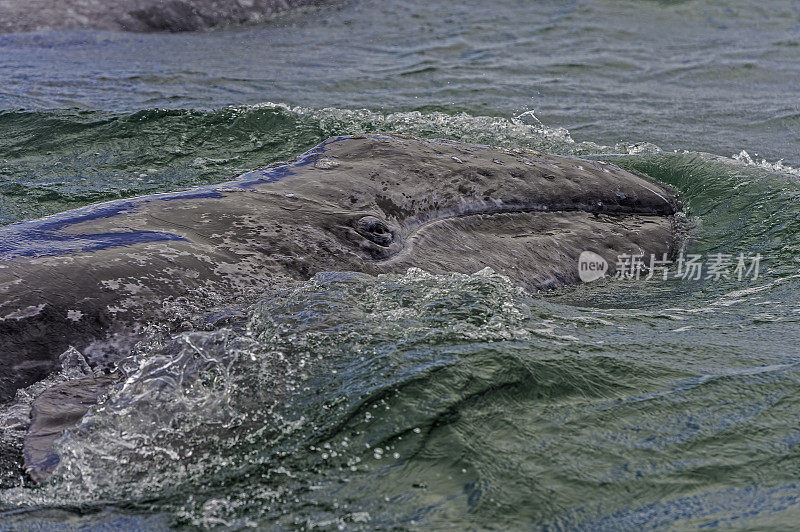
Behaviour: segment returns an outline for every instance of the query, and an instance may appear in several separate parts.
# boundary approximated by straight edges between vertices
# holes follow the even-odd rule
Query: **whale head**
[[[582,252],[594,252],[613,266],[621,254],[659,257],[673,253],[676,246],[675,216],[681,211],[680,198],[670,188],[606,162],[543,154],[530,150],[468,145],[445,140],[421,140],[392,134],[331,138],[287,167],[277,169],[285,175],[276,180],[269,170],[250,173],[240,178],[240,187],[271,196],[270,217],[280,204],[282,230],[294,227],[293,241],[299,244],[293,259],[306,256],[313,266],[302,261],[295,263],[304,270],[350,269],[372,273],[397,272],[414,266],[436,273],[453,272],[470,273],[489,267],[531,290],[552,288],[579,281],[578,260]]]

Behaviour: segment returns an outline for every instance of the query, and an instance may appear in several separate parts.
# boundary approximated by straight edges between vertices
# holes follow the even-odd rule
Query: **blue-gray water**
[[[1,36],[0,46],[0,224],[36,217],[96,201],[225,180],[242,171],[293,156],[333,134],[382,130],[604,157],[672,184],[683,193],[696,228],[687,252],[763,255],[759,279],[609,281],[533,297],[494,274],[431,276],[421,272],[374,278],[333,271],[264,298],[223,323],[173,337],[155,331],[126,364],[131,379],[58,445],[63,463],[54,480],[39,489],[25,483],[13,466],[1,471],[0,528],[208,526],[300,528],[607,529],[726,527],[787,529],[800,520],[800,327],[800,44],[800,8],[795,2],[712,1],[471,2],[364,0],[282,18],[265,25],[197,34],[159,35],[65,32]],[[13,420],[29,399],[24,394],[1,414],[6,445],[19,443]],[[201,310],[183,301],[174,312],[190,322]],[[166,364],[174,378],[164,386]]]

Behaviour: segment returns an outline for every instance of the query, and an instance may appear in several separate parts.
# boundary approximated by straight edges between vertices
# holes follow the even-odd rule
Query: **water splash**
[[[460,401],[450,389],[421,400],[430,405],[415,414],[402,412],[389,434],[382,418],[401,389],[414,388],[427,375],[451,371],[496,342],[528,342],[535,338],[561,341],[557,328],[541,309],[532,312],[523,291],[489,270],[470,275],[434,276],[414,268],[404,275],[319,274],[309,281],[255,304],[244,321],[211,331],[196,331],[142,343],[122,366],[128,378],[55,445],[62,460],[52,480],[39,490],[19,489],[3,492],[2,502],[7,505],[88,505],[122,500],[129,507],[139,501],[159,499],[159,508],[198,526],[231,526],[256,519],[281,519],[283,508],[300,497],[308,504],[305,483],[314,482],[318,491],[331,489],[329,474],[372,474],[365,461],[381,464],[383,459],[399,463],[402,434],[416,435],[433,421],[424,412],[440,401]],[[179,504],[169,499],[171,492],[193,492],[191,501]],[[367,519],[356,509],[330,518],[354,521]],[[502,370],[476,367],[479,373]]]
[[[800,177],[800,169],[795,168],[788,165],[784,164],[782,159],[772,163],[763,158],[759,161],[753,159],[747,151],[743,149],[737,154],[732,155],[731,158],[746,165],[765,169],[773,172],[792,175]]]
[[[256,304],[208,328],[142,342],[123,366],[127,379],[56,444],[62,461],[53,478],[41,488],[17,488],[1,492],[2,508],[59,508],[85,514],[109,508],[165,516],[175,525],[235,527],[257,526],[370,528],[402,524],[437,527],[455,521],[468,528],[493,525],[621,523],[663,496],[658,483],[673,482],[676,497],[697,492],[691,479],[704,467],[724,476],[728,462],[719,465],[709,449],[737,444],[724,436],[729,427],[750,432],[763,420],[765,433],[749,441],[776,458],[790,456],[769,443],[788,434],[781,421],[788,412],[762,418],[754,414],[779,407],[769,397],[787,397],[779,408],[793,410],[798,354],[786,334],[766,351],[752,333],[772,335],[789,320],[798,320],[792,296],[797,281],[771,282],[748,297],[771,302],[770,312],[783,320],[753,320],[746,305],[721,305],[712,291],[678,308],[582,308],[559,303],[559,295],[536,301],[497,273],[432,275],[413,268],[403,275],[323,274],[263,297]],[[712,488],[698,496],[689,520],[712,514],[718,497]],[[733,486],[746,486],[755,469],[739,464],[736,469],[745,480],[727,479]],[[701,341],[683,326],[689,324],[707,331]],[[776,484],[787,476],[772,468]],[[631,489],[639,494],[633,499],[619,496]],[[736,324],[751,320],[744,330]]]

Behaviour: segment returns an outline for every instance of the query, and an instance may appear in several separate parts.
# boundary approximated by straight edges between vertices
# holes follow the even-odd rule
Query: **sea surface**
[[[15,223],[99,201],[220,182],[252,168],[292,158],[332,135],[386,131],[595,157],[646,173],[680,190],[695,228],[686,243],[687,255],[761,257],[758,275],[681,278],[674,268],[667,279],[608,280],[543,294],[528,294],[489,269],[469,275],[432,275],[420,270],[378,277],[330,271],[238,306],[212,323],[192,301],[172,302],[187,332],[174,335],[156,327],[122,365],[129,378],[57,443],[62,465],[44,486],[31,485],[13,460],[0,459],[0,529],[39,530],[193,527],[303,529],[472,529],[616,530],[722,528],[785,530],[800,520],[800,3],[784,0],[540,1],[348,0],[329,7],[282,16],[264,25],[193,34],[153,35],[68,31],[0,36],[0,224]],[[0,409],[3,449],[19,445],[34,386]],[[52,382],[79,374],[82,369],[67,367]]]

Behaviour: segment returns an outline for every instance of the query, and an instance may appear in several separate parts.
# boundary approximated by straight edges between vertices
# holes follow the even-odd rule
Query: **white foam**
[[[774,172],[788,174],[800,177],[800,169],[784,164],[782,159],[772,163],[762,158],[760,161],[753,159],[747,151],[743,149],[739,154],[735,154],[731,156],[732,159],[749,166],[761,168]]]

